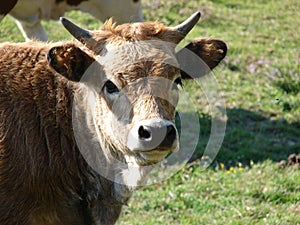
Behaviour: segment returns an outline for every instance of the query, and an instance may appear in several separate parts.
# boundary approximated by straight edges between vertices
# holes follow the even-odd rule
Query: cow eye
[[[118,93],[119,91],[119,89],[117,87],[112,81],[109,80],[105,82],[104,87],[109,94]]]

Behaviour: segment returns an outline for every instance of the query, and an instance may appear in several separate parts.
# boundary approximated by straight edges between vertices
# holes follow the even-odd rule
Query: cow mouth
[[[167,147],[163,146],[160,145],[155,147],[151,149],[139,149],[133,150],[134,152],[139,153],[152,154],[150,155],[159,154],[168,154],[174,152],[175,152],[179,149],[179,145],[177,141],[173,141],[175,142],[170,146]]]
[[[144,165],[149,165],[153,164],[158,163],[164,159],[171,154],[171,153],[176,151],[178,149],[174,147],[175,148],[157,148],[149,150],[145,150],[137,151],[137,153],[138,157],[142,160]]]
[[[139,150],[139,152],[144,153],[161,153],[168,152],[172,152],[176,151],[177,148],[175,147],[169,148],[157,147],[153,149],[141,150]]]

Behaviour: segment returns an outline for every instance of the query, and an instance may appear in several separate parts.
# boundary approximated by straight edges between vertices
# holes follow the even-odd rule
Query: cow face
[[[103,67],[106,75],[101,92],[100,100],[103,104],[98,105],[99,109],[98,112],[106,112],[107,117],[97,116],[99,128],[103,130],[103,133],[107,132],[107,126],[112,129],[106,134],[115,138],[113,142],[118,143],[121,149],[127,149],[128,154],[135,154],[141,164],[158,162],[170,152],[178,149],[178,136],[174,121],[175,108],[178,101],[178,90],[177,85],[180,84],[180,70],[176,60],[174,50],[167,47],[165,42],[157,41],[140,41],[136,43],[129,43],[119,46],[112,43],[106,45],[107,52],[98,56],[98,61]],[[105,124],[105,131],[101,125]]]
[[[95,87],[96,99],[94,116],[93,120],[97,129],[97,133],[102,143],[106,143],[116,151],[112,156],[122,160],[118,155],[126,155],[134,158],[139,165],[147,165],[159,162],[171,152],[178,150],[178,134],[174,123],[175,109],[179,98],[178,85],[181,85],[182,79],[190,79],[190,75],[180,70],[180,62],[186,67],[194,61],[184,57],[184,51],[175,52],[175,47],[193,27],[200,17],[200,13],[196,13],[183,23],[176,27],[170,28],[157,23],[140,23],[126,24],[116,27],[109,21],[98,31],[92,32],[81,29],[66,19],[61,20],[63,24],[71,34],[83,43],[94,55],[94,63],[98,64],[100,77]],[[226,45],[223,41],[208,39],[198,39],[185,47],[202,58],[211,70],[223,59],[226,53]],[[57,59],[64,55],[67,59],[60,65],[66,65],[63,68],[73,68],[75,64],[69,61],[66,53],[58,54],[59,46],[49,51],[49,61],[54,69],[72,80],[78,80],[75,70],[69,71],[60,67]],[[72,56],[82,60],[81,70],[91,64],[91,57],[84,53],[71,53]],[[207,71],[200,71],[192,77],[204,75]],[[76,51],[82,52],[78,47]]]

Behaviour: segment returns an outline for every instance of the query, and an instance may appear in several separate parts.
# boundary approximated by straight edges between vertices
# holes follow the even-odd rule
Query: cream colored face
[[[143,163],[155,163],[159,161],[171,152],[178,149],[178,133],[174,123],[175,109],[178,102],[178,85],[182,84],[179,71],[173,48],[169,45],[166,45],[162,42],[145,42],[138,45],[135,42],[134,49],[135,55],[130,54],[130,59],[128,52],[133,50],[133,45],[115,46],[107,46],[107,54],[98,57],[98,62],[103,66],[106,76],[100,89],[99,98],[97,109],[97,124],[103,135],[117,143],[119,149],[127,153],[136,155]]]
[[[141,185],[147,174],[155,164],[165,158],[169,153],[178,149],[178,133],[174,123],[175,108],[177,105],[179,92],[177,86],[181,84],[181,79],[196,79],[209,73],[225,57],[227,50],[226,44],[222,40],[210,39],[196,39],[175,54],[175,47],[189,32],[196,24],[200,17],[200,12],[196,12],[183,22],[175,27],[167,27],[157,22],[148,22],[124,24],[115,26],[112,20],[108,20],[99,30],[95,31],[84,30],[65,18],[61,19],[62,25],[85,46],[76,47],[73,43],[51,48],[47,58],[52,68],[72,81],[78,82],[80,77],[79,91],[75,95],[72,119],[74,126],[74,131],[79,148],[86,161],[102,175],[115,182],[135,186]],[[95,60],[97,65],[93,71],[92,82],[87,81],[83,78]],[[181,158],[185,163],[187,158],[175,153],[168,157],[167,161],[175,155],[175,160]],[[189,117],[186,121],[193,126],[199,122],[198,115],[195,115],[195,120],[191,122]],[[194,129],[190,131],[195,133],[195,141],[199,136]],[[191,107],[188,103],[183,106]],[[93,75],[99,79],[94,80]],[[193,150],[193,142],[190,146]]]

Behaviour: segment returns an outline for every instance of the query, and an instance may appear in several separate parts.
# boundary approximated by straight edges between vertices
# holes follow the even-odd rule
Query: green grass
[[[184,89],[189,93],[198,109],[201,131],[198,145],[189,165],[168,180],[145,188],[137,192],[122,214],[119,224],[124,225],[144,224],[148,225],[159,224],[180,224],[185,225],[196,224],[265,224],[288,225],[300,224],[300,170],[289,167],[279,169],[276,164],[292,153],[300,153],[300,22],[299,17],[300,1],[296,0],[279,1],[275,0],[210,0],[197,1],[179,0],[143,0],[145,20],[158,20],[168,25],[176,25],[192,13],[198,10],[202,12],[201,21],[180,46],[197,37],[212,37],[224,40],[228,45],[228,53],[226,59],[215,71],[215,76],[225,101],[228,120],[224,141],[217,157],[210,168],[205,170],[201,169],[198,162],[206,146],[210,133],[211,114],[206,110],[207,100],[197,85],[192,82],[184,83]],[[23,41],[22,37],[11,18],[6,17],[0,25],[0,41]],[[57,21],[43,22],[48,32],[51,42],[71,38]],[[85,28],[95,29],[102,24],[88,15],[77,12],[70,12],[66,16]]]
[[[119,224],[126,225],[137,225],[142,224],[153,225],[166,224],[170,225],[177,224],[183,225],[198,224],[251,224],[255,225],[260,224],[276,224],[280,225],[287,224],[300,224],[299,206],[300,196],[300,176],[299,171],[290,168],[282,169],[278,169],[272,161],[268,160],[263,163],[256,164],[249,168],[239,167],[227,170],[221,169],[202,171],[197,164],[190,165],[166,182],[149,187],[141,191],[137,192],[128,207],[124,210],[122,219]]]

